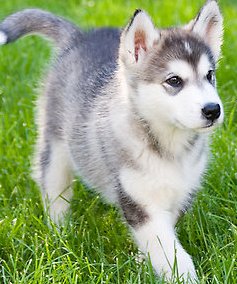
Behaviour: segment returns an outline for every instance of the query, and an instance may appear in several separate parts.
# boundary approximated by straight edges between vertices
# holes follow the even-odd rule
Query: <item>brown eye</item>
[[[174,76],[170,78],[165,81],[167,84],[174,88],[181,88],[183,85],[183,80],[178,76]]]
[[[206,76],[206,77],[209,82],[209,83],[213,84],[215,80],[215,74],[214,70],[209,70]]]

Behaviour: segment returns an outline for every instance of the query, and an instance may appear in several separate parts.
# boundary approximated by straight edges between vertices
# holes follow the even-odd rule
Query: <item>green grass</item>
[[[50,55],[49,45],[43,40],[36,37],[28,37],[8,46],[1,47],[0,52],[0,206],[0,283],[101,283],[164,283],[154,276],[150,264],[137,264],[136,259],[137,250],[124,223],[116,209],[102,203],[98,196],[85,190],[77,181],[75,185],[75,196],[72,202],[72,214],[70,222],[59,233],[54,226],[50,229],[46,226],[39,192],[37,187],[31,178],[30,167],[36,132],[34,121],[34,102],[37,96],[37,83],[44,74]],[[217,130],[213,136],[212,159],[202,187],[192,208],[178,223],[177,232],[184,247],[193,257],[201,283],[237,283],[237,133],[237,86],[236,82],[237,72],[236,52],[237,48],[237,5],[235,0],[223,0],[220,2],[225,18],[225,40],[223,50],[223,55],[218,73],[219,91],[224,103],[226,115],[223,127]],[[27,7],[40,7],[66,17],[84,28],[107,25],[124,26],[135,8],[142,7],[150,13],[158,26],[168,26],[187,22],[193,17],[203,2],[197,1],[191,5],[189,0],[165,1],[102,1],[10,0],[1,2],[0,19],[14,11]]]

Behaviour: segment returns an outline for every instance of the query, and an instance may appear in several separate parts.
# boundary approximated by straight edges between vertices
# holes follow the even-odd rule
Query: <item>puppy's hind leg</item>
[[[61,221],[68,209],[70,205],[70,200],[73,194],[71,186],[73,178],[73,173],[70,161],[70,157],[66,147],[63,141],[57,140],[52,141],[47,141],[40,145],[41,146],[39,151],[37,154],[37,158],[36,162],[37,166],[36,171],[36,175],[41,188],[43,200],[46,212],[50,215],[51,219],[57,224]]]

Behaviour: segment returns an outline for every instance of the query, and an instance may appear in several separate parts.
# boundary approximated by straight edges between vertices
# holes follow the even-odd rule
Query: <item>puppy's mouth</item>
[[[180,122],[181,121],[176,120],[175,123],[176,127],[186,130],[189,129],[199,133],[206,133],[210,132],[214,129],[218,127],[222,122],[221,122],[218,120],[213,120],[215,121],[209,120],[207,120],[204,122],[199,126],[193,128],[185,126],[186,125]]]
[[[206,129],[213,127],[216,123],[213,121],[208,122],[203,128]]]
[[[199,132],[203,132],[203,133],[207,132],[206,133],[211,131],[217,127],[219,126],[217,125],[221,124],[217,121],[219,120],[214,120],[216,121],[207,121],[204,126],[201,127],[196,130]]]

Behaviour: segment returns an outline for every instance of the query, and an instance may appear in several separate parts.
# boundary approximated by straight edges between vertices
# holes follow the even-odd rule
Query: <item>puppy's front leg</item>
[[[133,198],[122,190],[120,193],[120,205],[123,211],[125,217],[131,228],[140,249],[145,255],[150,257],[151,262],[154,268],[159,275],[165,274],[166,279],[170,281],[178,276],[183,278],[186,283],[194,283],[197,278],[194,266],[191,258],[181,246],[175,234],[173,217],[172,213],[158,208],[151,210],[151,208],[141,206],[132,199]]]
[[[121,172],[119,188],[119,203],[126,219],[131,228],[140,250],[147,256],[149,256],[152,264],[156,272],[160,275],[164,274],[169,281],[173,279],[177,276],[181,277],[185,280],[185,283],[195,283],[197,278],[194,265],[191,258],[182,247],[176,236],[174,225],[175,227],[176,216],[169,209],[168,195],[164,200],[164,195],[160,188],[155,188],[156,183],[152,182],[152,178],[147,174],[141,175],[138,171],[127,169]]]
[[[161,275],[165,274],[166,279],[170,281],[175,280],[177,276],[185,280],[185,283],[195,283],[197,278],[194,266],[191,258],[182,247],[177,238],[175,232],[172,222],[172,215],[168,212],[158,212],[153,215],[148,217],[147,221],[139,226],[133,228],[132,230],[141,251],[150,257],[151,262],[156,272]]]

